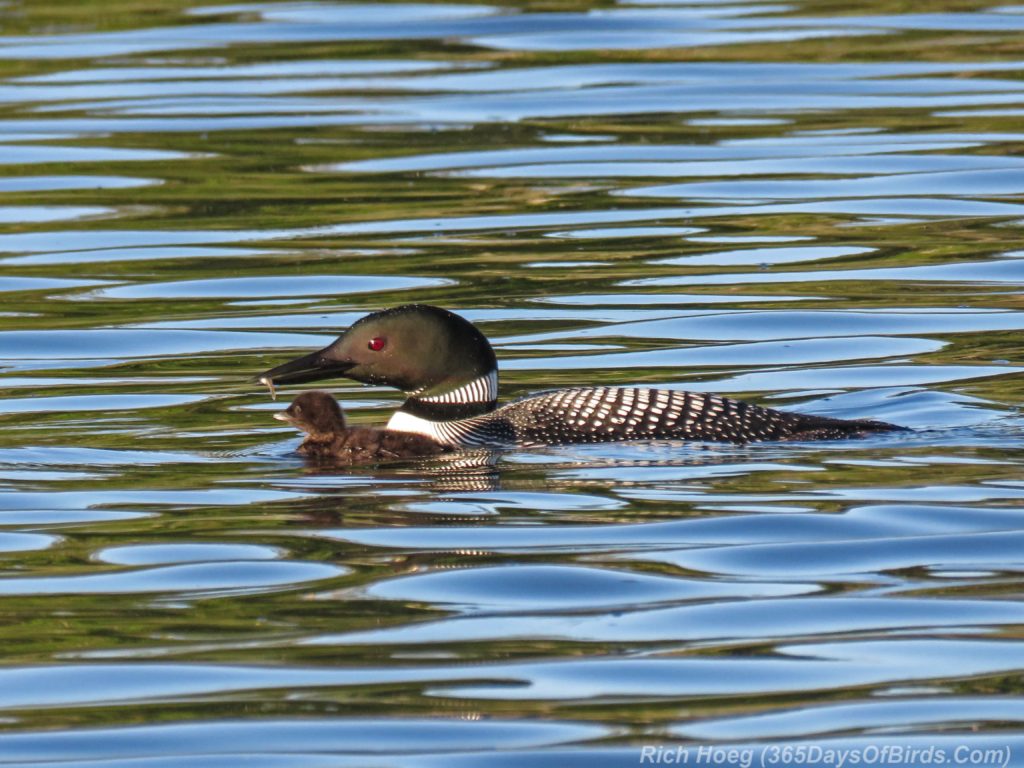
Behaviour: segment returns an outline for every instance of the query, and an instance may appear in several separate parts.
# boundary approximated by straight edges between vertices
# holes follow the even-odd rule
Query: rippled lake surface
[[[926,765],[928,750],[973,766],[1024,762],[1024,460],[1018,404],[1024,401],[1024,6],[960,2],[891,3],[524,0],[499,4],[84,2],[0,2],[0,616],[0,763],[67,766],[567,766],[835,764],[841,750],[860,750],[862,765]],[[553,386],[646,384],[724,393],[775,407],[906,424],[916,431],[855,441],[747,446],[646,443],[512,451],[480,460],[313,472],[293,454],[300,437],[270,417],[279,408],[250,376],[325,343],[366,312],[411,301],[445,305],[478,323],[498,347],[504,399]],[[401,400],[397,391],[330,382],[356,422],[381,425]]]

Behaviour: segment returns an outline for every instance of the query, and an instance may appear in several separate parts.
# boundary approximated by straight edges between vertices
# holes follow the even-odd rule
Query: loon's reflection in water
[[[474,448],[414,461],[402,461],[363,467],[308,461],[304,474],[309,480],[334,482],[337,478],[376,483],[385,488],[398,484],[424,485],[434,492],[451,492],[535,490],[536,480],[525,470],[534,467],[558,478],[559,487],[576,485],[608,475],[618,485],[645,484],[657,479],[658,470],[689,469],[695,471],[665,475],[662,479],[684,481],[783,468],[781,462],[798,460],[804,450],[820,453],[824,449],[821,443],[754,444],[749,446],[718,443],[661,440],[602,444],[551,446],[533,449],[502,449]],[[840,456],[851,443],[864,443],[860,439],[853,441],[837,441],[830,444]],[[899,439],[888,435],[871,439],[881,442]]]

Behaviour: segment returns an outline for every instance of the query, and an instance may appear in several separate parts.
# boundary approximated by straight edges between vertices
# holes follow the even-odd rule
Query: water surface
[[[969,2],[908,5],[637,0],[494,3],[34,3],[16,0],[0,7],[0,377],[0,558],[0,765],[635,766],[687,754],[686,764],[794,763],[784,747],[818,748],[803,764],[835,765],[826,755],[904,747],[907,764],[1011,765],[1023,756],[1024,484],[1021,479],[1024,171],[1024,12]],[[326,342],[368,311],[413,301],[444,305],[477,322],[498,347],[504,399],[563,384],[650,385],[721,392],[781,408],[907,424],[915,432],[817,444],[569,446],[330,472],[311,471],[293,454],[299,436],[269,417],[279,408],[250,376]],[[356,422],[382,424],[401,399],[396,391],[329,382]]]

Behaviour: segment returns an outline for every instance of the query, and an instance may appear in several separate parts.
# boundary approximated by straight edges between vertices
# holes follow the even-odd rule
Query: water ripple
[[[1021,448],[1021,128],[1024,16],[1016,6],[899,8],[876,2],[835,12],[807,3],[624,0],[608,4],[354,3],[121,4],[104,14],[87,4],[8,3],[0,49],[0,296],[0,419],[0,604],[4,605],[0,764],[148,765],[615,766],[642,764],[649,748],[749,747],[752,766],[773,747],[1021,749],[1020,722]],[[278,409],[251,377],[328,341],[369,311],[413,301],[450,307],[479,325],[498,350],[502,401],[543,389],[586,384],[716,391],[782,409],[906,424],[914,431],[855,440],[737,446],[666,441],[461,453],[450,460],[375,467],[311,467],[294,453],[299,435],[269,418]],[[403,396],[385,386],[326,381],[356,424],[384,424]]]

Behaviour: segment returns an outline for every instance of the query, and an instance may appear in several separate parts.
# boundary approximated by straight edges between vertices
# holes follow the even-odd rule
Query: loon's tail
[[[907,432],[912,430],[902,426],[875,420],[847,420],[788,412],[784,412],[786,416],[795,417],[792,422],[792,430],[776,439],[788,441],[821,440],[864,437],[872,434],[884,432]]]

